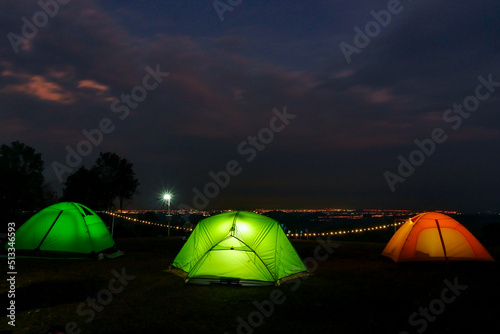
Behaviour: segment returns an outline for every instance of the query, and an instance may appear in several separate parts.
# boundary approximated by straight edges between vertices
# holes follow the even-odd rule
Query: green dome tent
[[[186,278],[186,282],[198,284],[227,284],[250,285],[280,284],[285,279],[306,274],[307,269],[301,260],[277,221],[258,214],[241,211],[220,214],[201,220],[176,257],[172,265],[178,269],[173,271]]]
[[[17,256],[40,257],[63,257],[70,258],[95,257],[100,253],[112,253],[117,252],[114,242],[106,226],[97,214],[82,204],[67,202],[62,202],[45,208],[33,216],[15,232],[15,247]]]

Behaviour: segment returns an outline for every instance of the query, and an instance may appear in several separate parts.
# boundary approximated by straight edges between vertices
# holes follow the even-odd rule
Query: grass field
[[[380,255],[385,243],[343,242],[330,254],[321,249],[315,270],[309,278],[289,281],[281,287],[184,286],[183,279],[168,272],[168,267],[184,243],[180,238],[125,238],[116,240],[118,247],[126,252],[124,257],[100,261],[17,259],[16,326],[12,333],[47,333],[52,326],[64,326],[69,322],[74,322],[74,333],[331,333],[420,333],[416,330],[427,333],[490,333],[492,328],[498,328],[500,289],[500,270],[496,263],[410,264],[396,266]],[[313,257],[319,244],[316,240],[292,240],[302,259]],[[100,312],[93,311],[86,303],[87,298],[98,298],[105,306],[97,305]],[[127,275],[124,286],[113,279],[111,287],[115,292],[110,292],[110,282],[115,276],[113,270]],[[2,279],[0,289],[3,301],[7,298],[7,280]],[[455,295],[447,286],[445,280],[460,286]],[[488,249],[496,259],[500,258],[500,248]],[[426,315],[418,315],[420,307],[434,309]],[[12,330],[3,317],[0,330]],[[409,323],[409,318],[415,311],[414,326]],[[270,295],[276,303],[270,302]]]

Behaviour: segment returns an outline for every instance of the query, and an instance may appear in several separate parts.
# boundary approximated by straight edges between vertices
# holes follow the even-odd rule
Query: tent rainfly
[[[124,254],[117,250],[114,242],[106,226],[96,213],[84,205],[70,202],[62,202],[45,208],[33,216],[19,228],[15,235],[15,244],[16,254],[20,256],[35,257],[91,258],[96,257],[100,253],[108,257],[114,257]]]
[[[382,253],[396,262],[421,261],[495,261],[488,252],[472,234],[462,225],[451,217],[440,213],[432,212],[426,212],[418,215],[410,219],[398,229],[386,246]]]
[[[212,284],[260,285],[274,284],[278,285],[284,280],[308,274],[307,269],[283,231],[278,222],[268,217],[253,213],[240,211],[219,214],[202,220],[198,224],[176,257],[172,265],[176,268],[174,272],[186,278],[186,283],[207,285]]]

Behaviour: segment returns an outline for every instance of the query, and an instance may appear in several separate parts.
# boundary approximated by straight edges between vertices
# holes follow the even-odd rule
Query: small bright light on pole
[[[170,194],[164,194],[163,198],[166,202],[167,200],[169,213],[170,215],[170,201],[172,197],[172,195]]]
[[[163,195],[163,200],[167,202],[168,208],[167,223],[168,221],[168,236],[170,236],[170,223],[171,219],[170,210],[170,203],[172,196],[172,195],[167,193]]]

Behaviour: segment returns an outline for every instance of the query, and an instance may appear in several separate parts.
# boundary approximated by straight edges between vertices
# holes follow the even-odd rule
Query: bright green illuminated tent
[[[201,220],[175,259],[172,265],[181,270],[175,270],[186,278],[186,282],[198,284],[228,284],[251,285],[274,284],[278,285],[285,279],[306,274],[307,269],[301,260],[277,221],[261,215],[248,212],[239,211],[220,214]]]
[[[109,253],[116,252],[115,244],[106,226],[98,215],[90,209],[83,205],[76,203],[64,202],[49,206],[36,214],[20,227],[15,234],[15,243],[16,255],[24,256],[45,257],[94,257],[101,253]]]

